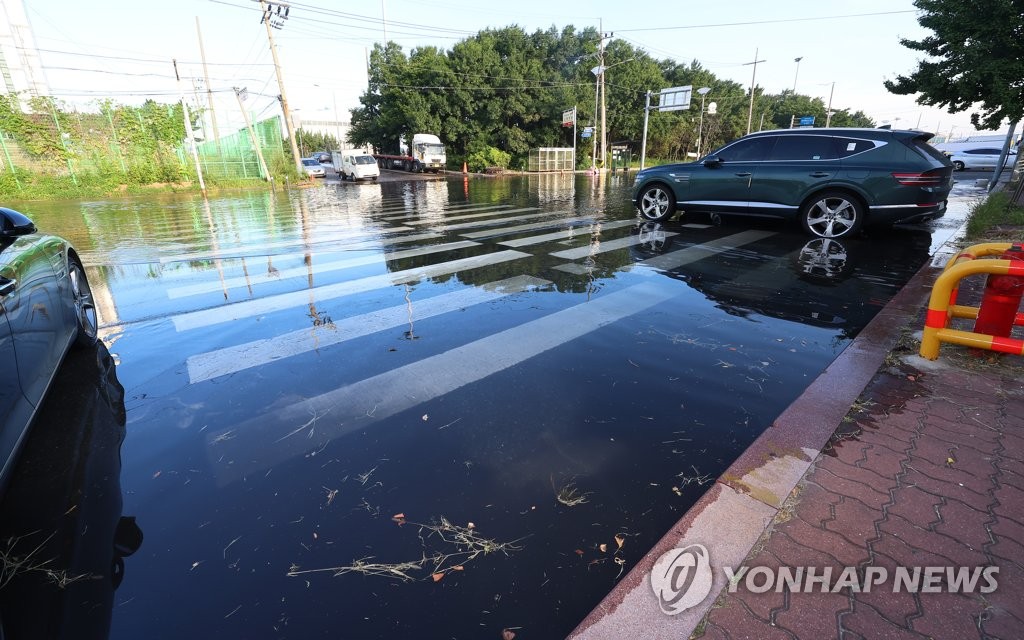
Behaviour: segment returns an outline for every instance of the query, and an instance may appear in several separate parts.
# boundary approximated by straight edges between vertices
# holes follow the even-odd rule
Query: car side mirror
[[[724,161],[718,156],[707,156],[703,162],[704,166],[711,168],[719,166]]]
[[[35,233],[37,229],[33,222],[26,216],[14,210],[0,207],[0,237],[7,238],[11,238]]]

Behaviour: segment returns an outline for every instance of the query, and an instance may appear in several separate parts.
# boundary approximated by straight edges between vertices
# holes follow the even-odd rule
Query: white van
[[[372,156],[361,152],[350,152],[346,151],[341,153],[341,164],[338,172],[342,180],[348,179],[353,181],[362,180],[377,180],[380,174],[376,159]]]

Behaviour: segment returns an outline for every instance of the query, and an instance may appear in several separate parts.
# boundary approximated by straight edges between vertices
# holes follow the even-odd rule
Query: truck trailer
[[[412,150],[400,139],[399,144],[399,154],[374,154],[379,167],[383,169],[396,169],[413,172],[429,171],[435,174],[446,168],[446,154],[444,146],[436,135],[430,134],[418,133],[412,136]]]

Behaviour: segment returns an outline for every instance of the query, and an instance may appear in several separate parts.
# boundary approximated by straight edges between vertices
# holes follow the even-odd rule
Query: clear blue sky
[[[764,63],[757,65],[757,84],[770,92],[792,89],[827,100],[834,81],[833,107],[863,110],[878,122],[947,133],[954,127],[956,136],[972,131],[967,113],[954,115],[917,105],[911,97],[890,95],[881,82],[915,68],[915,54],[898,43],[901,36],[917,40],[924,35],[910,0],[872,0],[815,2],[735,0],[724,4],[689,0],[633,2],[599,0],[575,5],[538,0],[492,3],[479,0],[367,0],[353,3],[324,0],[294,2],[285,28],[275,31],[289,100],[303,119],[333,119],[335,104],[343,120],[366,85],[365,52],[386,35],[406,49],[427,44],[449,49],[455,42],[484,28],[517,24],[528,31],[553,26],[599,27],[648,51],[652,56],[686,62],[696,58],[717,75],[749,86],[755,49]],[[257,1],[251,0],[177,0],[170,2],[51,0],[40,2],[29,0],[26,7],[54,95],[81,105],[108,94],[128,104],[150,97],[171,102],[177,92],[170,58],[178,58],[186,88],[192,92],[193,78],[202,78],[196,20],[200,20],[213,89],[228,90],[232,85],[245,86],[254,94],[247,106],[258,114],[274,114],[277,88]],[[221,130],[243,126],[233,94],[223,90],[216,101]]]

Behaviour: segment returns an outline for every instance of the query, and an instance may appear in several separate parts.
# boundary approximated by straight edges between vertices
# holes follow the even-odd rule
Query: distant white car
[[[993,147],[978,147],[969,149],[963,149],[952,152],[947,152],[955,170],[975,169],[979,170],[994,169],[998,164],[1001,149]],[[1012,168],[1016,162],[1017,158],[1016,151],[1011,149],[1008,154],[1004,163],[1004,168]]]
[[[306,172],[310,177],[319,178],[326,178],[326,172],[324,168],[316,158],[303,158],[301,161]]]

